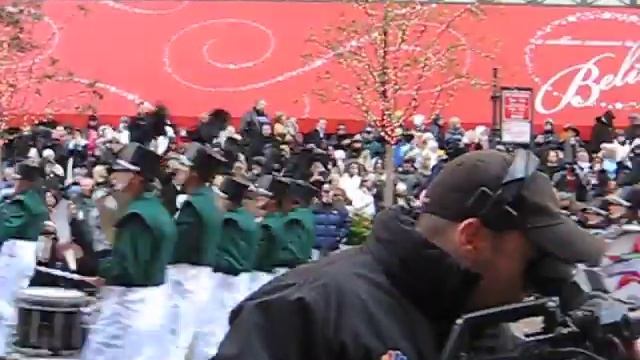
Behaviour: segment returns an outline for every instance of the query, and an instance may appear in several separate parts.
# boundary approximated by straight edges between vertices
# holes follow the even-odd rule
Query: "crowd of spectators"
[[[393,203],[411,208],[423,207],[429,185],[447,161],[463,153],[492,147],[507,152],[509,147],[492,141],[487,125],[464,130],[461,119],[454,117],[445,119],[438,115],[430,119],[417,114],[406,129],[397,129],[399,141],[390,148],[374,127],[368,126],[359,134],[350,134],[344,124],[338,124],[335,131],[329,133],[326,119],[319,119],[312,131],[302,134],[296,119],[283,113],[269,113],[265,100],[259,100],[241,119],[238,127],[231,126],[231,116],[226,110],[218,109],[202,116],[200,124],[190,131],[173,127],[165,108],[141,106],[136,115],[122,118],[117,126],[102,124],[97,116],[90,116],[86,128],[73,128],[59,124],[51,117],[26,132],[18,129],[7,129],[2,140],[4,165],[0,187],[0,197],[11,195],[13,165],[17,159],[28,157],[40,160],[46,175],[47,202],[52,212],[61,207],[68,211],[69,231],[87,255],[98,257],[108,244],[100,223],[97,207],[110,205],[99,202],[108,188],[107,162],[120,147],[133,141],[149,146],[169,160],[171,152],[179,152],[184,142],[195,141],[219,145],[226,152],[239,154],[238,161],[230,165],[232,172],[254,179],[262,173],[277,172],[291,155],[308,146],[324,151],[327,161],[313,163],[310,182],[320,190],[313,206],[316,226],[316,248],[322,253],[332,252],[343,244],[358,243],[366,232],[374,215],[384,207],[384,187],[390,182],[394,185]],[[629,208],[637,213],[634,187],[640,179],[640,115],[630,114],[628,127],[618,128],[614,126],[614,114],[608,111],[595,119],[590,143],[583,141],[577,128],[569,124],[559,127],[550,119],[545,121],[543,131],[535,136],[533,149],[541,159],[542,170],[552,178],[561,199],[569,210],[598,206],[594,201],[614,194]],[[385,172],[385,152],[391,148],[393,172]],[[168,201],[167,206],[175,213],[177,204]],[[170,170],[164,182],[171,183]]]

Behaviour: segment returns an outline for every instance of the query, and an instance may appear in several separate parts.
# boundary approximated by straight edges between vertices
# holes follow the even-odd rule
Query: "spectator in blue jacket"
[[[316,242],[314,246],[316,256],[324,256],[330,252],[337,250],[340,244],[346,237],[349,230],[351,220],[345,205],[341,203],[334,202],[333,195],[330,184],[323,184],[321,191],[320,202],[314,205],[312,208],[314,214],[316,237]]]
[[[413,141],[413,136],[410,132],[405,132],[404,129],[397,129],[397,133],[400,135],[398,142],[394,145],[393,150],[394,151],[393,156],[394,165],[396,168],[401,166],[407,153],[409,153],[413,148],[412,139]]]
[[[456,117],[452,117],[449,121],[449,128],[445,135],[445,148],[462,147],[464,146],[463,141],[465,134],[464,128],[462,128],[460,119]]]

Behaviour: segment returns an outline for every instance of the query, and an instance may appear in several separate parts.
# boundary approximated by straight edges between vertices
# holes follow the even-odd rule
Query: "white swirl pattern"
[[[209,58],[209,50],[215,40],[209,40],[203,45],[202,53],[206,62],[218,68],[235,70],[243,68],[248,68],[256,66],[270,58],[275,48],[275,38],[271,30],[262,25],[250,20],[233,18],[222,18],[209,20],[193,24],[181,30],[170,38],[165,47],[163,60],[165,69],[174,79],[185,86],[195,89],[208,92],[233,92],[253,90],[265,87],[297,77],[325,65],[333,59],[335,55],[361,45],[368,41],[367,37],[350,41],[337,50],[326,54],[311,61],[304,66],[288,71],[274,77],[258,82],[237,86],[205,86],[187,80],[178,74],[171,61],[173,44],[177,42],[186,34],[207,25],[228,23],[246,25],[253,27],[266,34],[269,40],[268,50],[259,58],[235,64],[217,62]],[[446,31],[463,43],[466,50],[464,61],[463,73],[467,72],[471,63],[471,53],[468,49],[466,40],[459,32],[449,29]],[[460,80],[455,78],[446,79],[444,86],[448,86]],[[431,92],[435,89],[426,89],[421,92]],[[427,25],[436,26],[441,25],[428,23]]]
[[[309,117],[311,109],[311,105],[309,96],[306,93],[304,96],[303,94],[304,109],[302,117],[305,118]]]
[[[202,49],[203,56],[208,63],[219,68],[230,69],[236,69],[252,67],[268,59],[272,54],[275,47],[275,39],[272,32],[267,28],[254,22],[237,19],[222,19],[220,20],[211,20],[192,25],[182,30],[171,39],[169,43],[173,43],[178,38],[186,33],[195,29],[196,28],[214,23],[218,23],[219,24],[224,23],[243,24],[255,27],[267,35],[269,39],[269,48],[262,56],[256,59],[237,64],[226,63],[222,63],[212,60],[209,55],[210,46],[215,42],[215,38],[206,42]],[[167,55],[166,48],[165,50],[165,56]]]
[[[113,94],[123,97],[132,102],[136,104],[142,103],[150,106],[152,103],[144,99],[139,95],[127,91],[112,85],[79,77],[74,76],[70,78],[69,77],[68,81],[78,83],[86,86],[91,85],[98,89],[105,90]]]
[[[190,3],[186,0],[180,1],[178,5],[172,8],[166,9],[146,9],[128,5],[120,1],[112,0],[101,0],[100,3],[117,9],[132,13],[147,15],[163,15],[173,13],[178,11],[182,9]]]

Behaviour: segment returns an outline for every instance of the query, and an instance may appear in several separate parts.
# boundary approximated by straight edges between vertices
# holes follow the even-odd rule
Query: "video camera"
[[[442,354],[441,360],[462,360],[557,359],[593,359],[622,360],[631,359],[625,346],[640,339],[640,303],[615,298],[606,293],[602,275],[597,269],[579,268],[574,274],[572,280],[565,283],[556,292],[557,296],[549,296],[549,292],[541,292],[548,296],[537,296],[521,303],[487,309],[467,314],[458,319],[455,323]],[[475,335],[485,330],[517,322],[531,318],[542,318],[541,328],[537,330],[527,329],[527,333],[521,335],[514,345],[500,353],[474,350]]]
[[[557,298],[543,297],[511,305],[493,308],[468,314],[458,319],[455,324],[441,358],[443,360],[487,360],[534,359],[538,360],[551,359],[574,359],[578,358],[591,359],[624,360],[629,358],[624,345],[640,338],[640,312],[632,312],[633,306],[618,300],[596,297],[580,308],[566,314],[562,312]],[[471,350],[472,336],[476,329],[514,322],[531,317],[543,317],[543,325],[541,330],[526,334],[522,337],[521,342],[504,353],[496,354],[477,353]]]

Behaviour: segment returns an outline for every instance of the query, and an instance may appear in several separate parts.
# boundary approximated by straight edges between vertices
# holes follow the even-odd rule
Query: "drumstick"
[[[67,263],[67,264],[72,271],[76,271],[77,269],[77,265],[75,252],[71,249],[68,249],[64,251],[64,257]]]
[[[36,270],[56,276],[66,278],[71,280],[75,280],[89,282],[87,281],[91,278],[80,275],[69,272],[59,270],[45,267],[43,266],[36,266]]]

